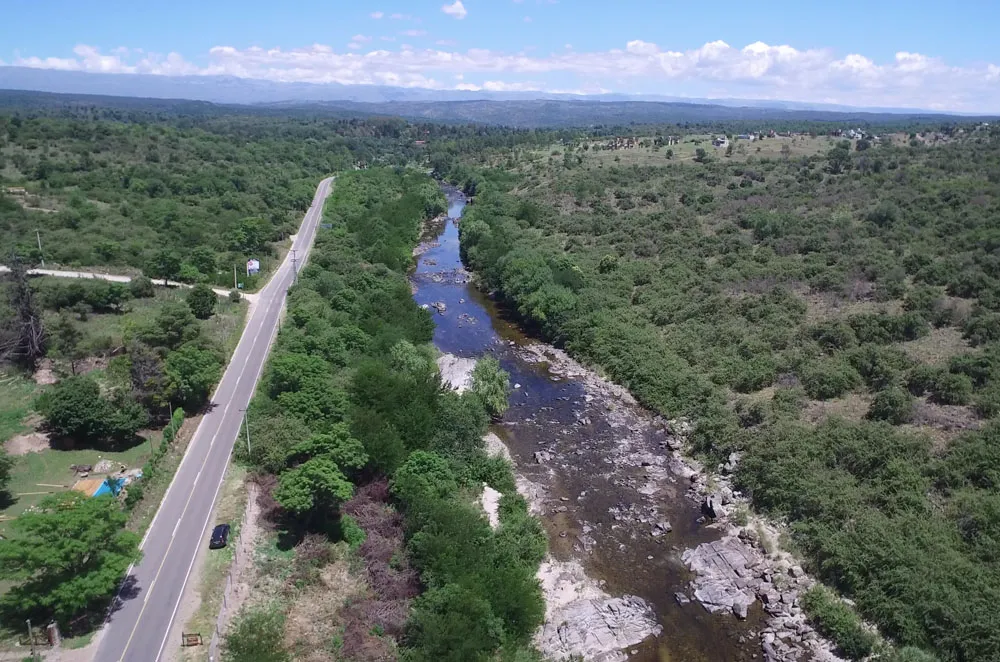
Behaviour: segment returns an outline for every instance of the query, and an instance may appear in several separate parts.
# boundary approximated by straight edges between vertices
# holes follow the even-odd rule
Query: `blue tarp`
[[[108,494],[116,496],[121,492],[122,488],[132,480],[131,476],[122,478],[109,478],[102,483],[98,489],[91,496],[96,497]],[[141,478],[142,475],[140,471],[134,478]]]

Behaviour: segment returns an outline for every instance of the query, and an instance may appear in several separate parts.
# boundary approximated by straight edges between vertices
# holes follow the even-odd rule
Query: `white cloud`
[[[456,0],[451,4],[446,4],[441,7],[441,10],[445,13],[459,20],[464,19],[467,15],[467,11],[461,0]]]
[[[927,55],[900,50],[891,60],[878,62],[857,52],[840,56],[827,49],[799,49],[786,45],[771,45],[757,41],[738,49],[720,40],[687,50],[672,50],[644,40],[629,41],[621,48],[602,51],[578,51],[569,47],[549,55],[504,52],[485,49],[456,50],[454,41],[440,40],[431,49],[402,45],[391,51],[388,45],[365,53],[355,52],[374,41],[367,35],[354,35],[343,52],[322,43],[295,49],[218,46],[209,50],[207,64],[195,65],[174,52],[165,56],[133,50],[104,53],[89,45],[76,46],[73,57],[18,57],[12,64],[29,67],[111,73],[146,73],[168,75],[223,75],[279,81],[326,82],[434,87],[453,87],[456,81],[482,89],[554,90],[593,89],[633,92],[817,101],[864,106],[900,106],[988,112],[1000,112],[1000,66],[990,63],[957,67]],[[474,76],[487,82],[479,84],[468,81]],[[407,31],[407,36],[420,36],[422,31]]]
[[[371,41],[372,37],[360,34],[355,34],[348,43],[348,48],[353,49],[359,49],[363,47],[363,45]],[[330,50],[324,52],[332,52],[332,48]],[[315,45],[314,48],[315,48],[321,45]]]
[[[428,33],[424,30],[411,29],[400,32],[403,36],[417,37],[424,36]]]
[[[369,14],[372,19],[378,20],[382,19],[385,15],[384,12],[380,11],[376,11]]]
[[[394,13],[388,17],[392,20],[411,20],[412,16],[408,14]]]

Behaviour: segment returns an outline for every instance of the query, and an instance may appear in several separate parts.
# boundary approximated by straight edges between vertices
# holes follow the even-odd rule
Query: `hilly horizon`
[[[365,84],[282,82],[229,75],[195,75],[173,76],[154,74],[127,74],[68,71],[17,66],[0,66],[0,89],[70,94],[81,94],[166,99],[182,99],[227,104],[255,105],[260,104],[345,102],[375,104],[402,102],[507,101],[531,101],[544,100],[574,102],[627,103],[667,103],[799,111],[822,111],[842,113],[872,113],[910,115],[975,116],[975,114],[916,108],[813,103],[775,99],[687,97],[662,94],[632,94],[614,93],[592,94],[554,93],[538,90],[520,91],[456,90]]]

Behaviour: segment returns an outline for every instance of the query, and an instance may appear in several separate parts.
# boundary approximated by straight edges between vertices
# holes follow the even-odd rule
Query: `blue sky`
[[[325,1],[199,0],[149,1],[6,0],[0,31],[0,59],[4,64],[115,73],[220,74],[285,81],[384,84],[441,88],[599,92],[772,99],[1000,112],[1000,41],[994,36],[1000,17],[1000,2],[857,1],[685,2],[642,0],[591,0]]]

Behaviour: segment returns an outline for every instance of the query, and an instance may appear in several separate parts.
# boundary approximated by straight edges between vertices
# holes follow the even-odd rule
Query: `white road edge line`
[[[198,557],[197,549],[192,558],[180,588],[175,606],[167,623],[164,636],[154,661],[159,661],[168,638],[187,584],[194,564]],[[211,503],[212,507],[206,520],[201,534],[198,539],[199,545],[203,540],[211,520],[211,513],[213,512],[231,460],[232,453],[230,452],[220,476],[216,491]],[[265,349],[265,353],[254,380],[255,385],[258,381],[266,364],[270,349],[277,334],[279,325],[275,324]],[[278,313],[280,318],[280,308],[284,306],[284,296]]]
[[[143,550],[150,534],[163,506],[176,482],[182,468],[199,438],[200,424],[199,424],[169,485],[161,500],[153,519],[148,526],[139,546],[139,551]],[[101,627],[106,628],[112,616],[116,611],[115,606],[120,603],[121,596],[125,588],[127,578],[131,576],[135,567],[135,563],[131,563],[126,570],[121,580],[119,589],[112,601]],[[264,303],[264,294],[276,280],[282,269],[288,265],[288,255],[267,283],[257,294],[257,303]],[[336,176],[321,180],[317,193],[324,192],[320,201],[319,209],[324,208],[326,199],[329,195],[331,186]],[[246,328],[241,336],[226,368],[235,360],[246,337]],[[307,211],[303,223],[304,227],[308,222],[311,211],[315,216],[316,203],[314,195],[314,202]],[[210,396],[209,402],[214,400],[224,380],[220,380]],[[308,243],[308,248],[311,253],[312,242]],[[285,296],[287,295],[287,290],[283,297],[283,306]],[[305,257],[302,262],[305,263]]]

